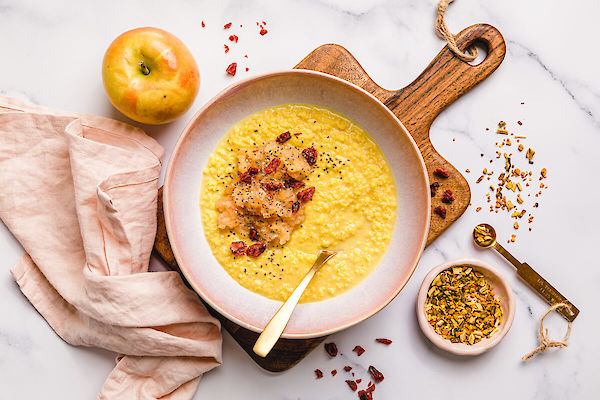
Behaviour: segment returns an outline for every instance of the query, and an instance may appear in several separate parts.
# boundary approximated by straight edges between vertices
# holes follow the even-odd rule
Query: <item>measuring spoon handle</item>
[[[573,321],[579,313],[579,310],[538,273],[526,263],[522,263],[519,261],[502,246],[496,241],[493,246],[493,247],[510,262],[514,265],[517,270],[518,275],[536,291],[551,305],[559,303],[565,303],[571,307],[562,307],[556,310],[569,321]]]
[[[518,275],[541,295],[549,304],[553,305],[559,303],[565,303],[571,307],[562,307],[555,310],[562,315],[569,321],[573,321],[579,313],[579,310],[556,289],[549,283],[545,279],[526,263],[522,263],[517,269]]]

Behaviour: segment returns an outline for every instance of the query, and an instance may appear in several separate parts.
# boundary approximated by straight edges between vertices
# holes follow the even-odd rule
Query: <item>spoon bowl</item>
[[[476,245],[483,248],[489,248],[494,246],[497,239],[497,235],[495,229],[490,225],[485,223],[481,223],[474,228],[473,233],[473,240]]]

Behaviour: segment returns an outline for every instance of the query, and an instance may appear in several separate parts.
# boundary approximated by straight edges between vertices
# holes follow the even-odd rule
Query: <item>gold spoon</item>
[[[276,343],[283,332],[301,296],[317,271],[330,259],[338,253],[338,251],[331,251],[321,250],[318,254],[314,264],[299,284],[266,326],[254,345],[253,350],[256,354],[262,357],[266,357]]]
[[[516,267],[518,275],[545,299],[549,304],[553,305],[561,302],[570,306],[568,307],[562,307],[556,310],[569,321],[573,321],[579,313],[578,309],[526,263],[521,263],[496,241],[496,231],[490,224],[478,224],[473,231],[473,239],[476,245],[483,248],[488,248],[492,247],[502,255],[506,259]]]

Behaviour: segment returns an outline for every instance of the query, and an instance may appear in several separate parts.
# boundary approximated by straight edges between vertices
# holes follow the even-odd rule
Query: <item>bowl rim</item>
[[[265,327],[259,327],[242,320],[226,311],[205,294],[189,273],[181,255],[176,241],[170,239],[174,237],[174,229],[170,202],[171,192],[169,188],[173,174],[174,164],[186,138],[190,133],[199,117],[216,103],[225,97],[232,91],[260,80],[287,75],[295,75],[316,77],[333,81],[346,86],[364,95],[372,101],[395,122],[398,127],[408,138],[413,151],[417,154],[423,179],[426,185],[429,186],[429,178],[424,159],[413,137],[400,120],[395,116],[391,110],[372,94],[358,86],[341,78],[318,71],[299,69],[287,69],[257,75],[243,79],[226,87],[204,104],[192,117],[185,126],[176,143],[171,153],[165,174],[163,190],[163,205],[166,229],[173,253],[181,271],[195,292],[212,308],[232,322],[246,329],[259,333],[263,331]],[[329,335],[348,328],[365,320],[380,311],[392,301],[406,285],[414,273],[425,247],[429,232],[431,217],[431,198],[426,195],[426,212],[425,225],[418,249],[410,263],[412,267],[407,277],[397,289],[377,307],[356,317],[350,322],[331,328],[309,333],[282,333],[281,338],[298,339],[306,339]]]
[[[425,336],[434,344],[438,347],[451,353],[458,355],[473,356],[481,354],[489,350],[497,345],[501,341],[511,328],[514,318],[516,304],[513,291],[507,279],[498,270],[487,263],[478,259],[469,257],[463,257],[443,263],[430,270],[423,280],[417,296],[416,312],[419,325]],[[493,336],[489,339],[485,339],[474,345],[466,345],[462,343],[453,343],[437,334],[426,319],[425,308],[425,303],[429,287],[434,278],[441,272],[451,267],[461,265],[468,265],[497,279],[498,284],[506,290],[508,301],[504,305],[505,319],[501,325],[501,329]]]

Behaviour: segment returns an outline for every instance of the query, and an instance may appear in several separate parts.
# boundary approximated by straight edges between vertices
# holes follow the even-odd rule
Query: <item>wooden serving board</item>
[[[477,42],[487,49],[487,56],[480,64],[473,66],[460,60],[446,46],[420,75],[407,87],[394,91],[383,89],[374,82],[350,53],[343,47],[333,44],[326,44],[314,50],[294,68],[320,71],[342,78],[370,92],[391,110],[411,133],[424,158],[431,182],[439,181],[441,190],[451,189],[456,200],[451,204],[443,204],[447,211],[445,220],[433,212],[434,208],[441,205],[441,191],[432,199],[432,216],[427,244],[431,243],[465,211],[470,201],[470,188],[464,177],[434,149],[429,137],[429,130],[434,120],[441,111],[492,73],[500,64],[505,56],[506,48],[504,40],[499,31],[490,25],[480,24],[466,28],[457,36],[458,48],[466,49]],[[262,358],[253,353],[252,348],[259,335],[235,324],[212,309],[207,305],[208,310],[221,321],[222,325],[259,366],[273,372],[281,372],[292,367],[323,341],[325,337],[304,340],[292,339],[281,339],[266,358]],[[180,271],[169,244],[164,220],[161,188],[158,200],[158,228],[154,249],[171,269]],[[437,167],[449,172],[449,179],[440,179],[432,174]]]

